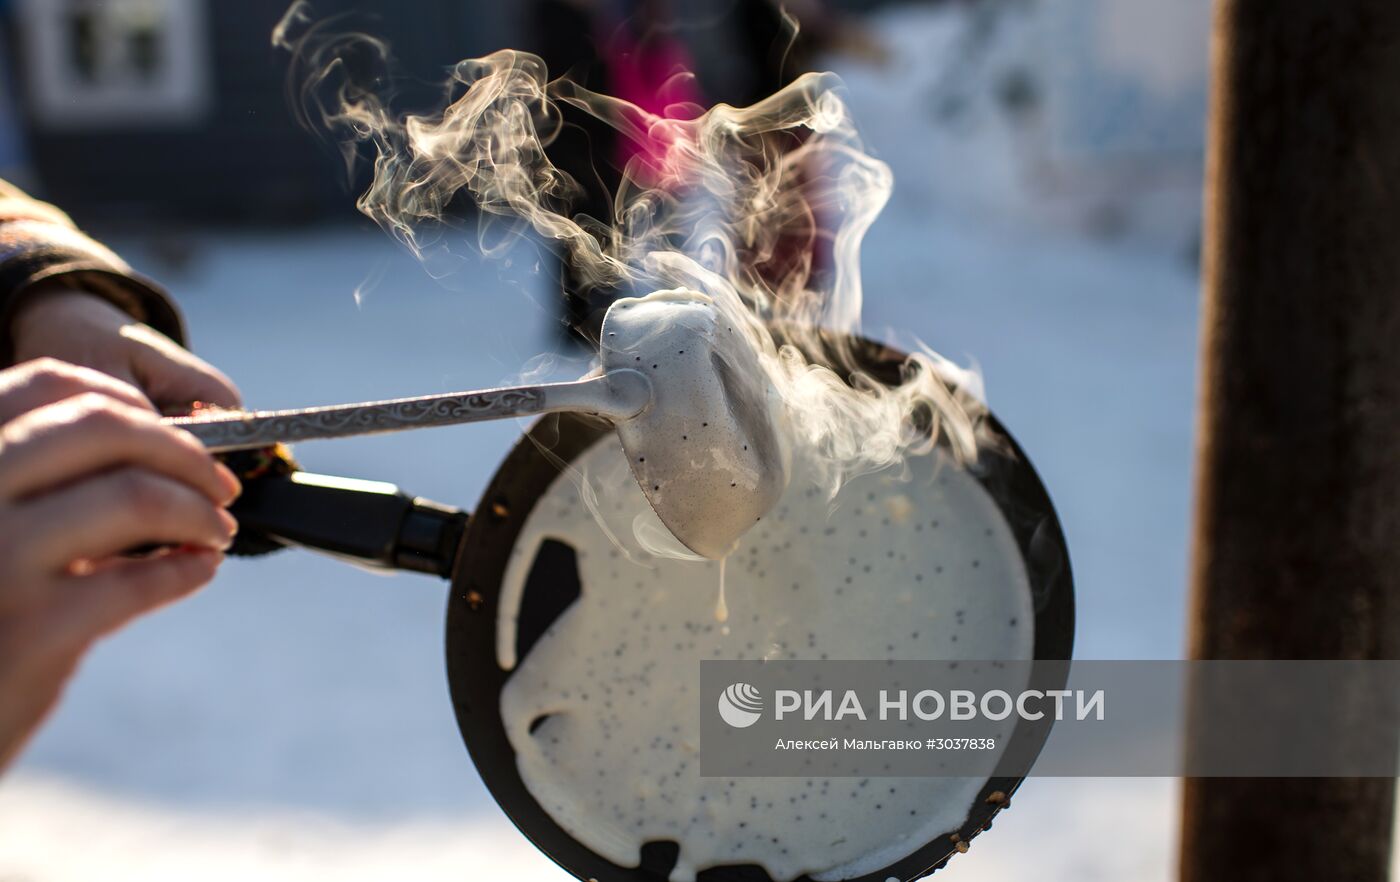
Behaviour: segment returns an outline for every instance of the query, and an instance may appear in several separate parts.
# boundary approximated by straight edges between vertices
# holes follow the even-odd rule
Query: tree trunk
[[[1200,419],[1190,649],[1196,659],[1400,659],[1400,3],[1395,0],[1216,0],[1213,113],[1208,156]],[[1395,785],[1391,779],[1189,779],[1185,782],[1180,877],[1185,882],[1384,882],[1388,877]]]

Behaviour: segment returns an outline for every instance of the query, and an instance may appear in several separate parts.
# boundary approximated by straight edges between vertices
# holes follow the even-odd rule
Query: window
[[[205,21],[205,6],[201,0],[26,0],[19,4],[19,23],[25,78],[36,124],[50,128],[135,127],[145,125],[187,125],[199,122],[209,107],[211,51]]]

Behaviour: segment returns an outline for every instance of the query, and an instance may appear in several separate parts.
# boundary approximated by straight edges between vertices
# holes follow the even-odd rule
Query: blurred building
[[[289,0],[13,0],[0,6],[6,16],[6,59],[14,85],[29,166],[43,195],[86,217],[267,222],[295,221],[350,213],[343,167],[333,153],[293,122],[282,83],[287,62],[269,39]],[[499,5],[465,0],[416,0],[411,5],[380,0],[315,0],[312,10],[321,17],[351,12],[347,25],[370,28],[391,41],[411,83],[421,81],[426,96],[443,67],[457,59],[496,48],[508,39],[509,13]],[[410,105],[415,96],[411,84],[404,97]]]

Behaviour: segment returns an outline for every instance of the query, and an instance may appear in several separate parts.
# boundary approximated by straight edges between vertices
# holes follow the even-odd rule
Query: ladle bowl
[[[773,507],[787,485],[788,465],[775,415],[780,412],[775,395],[744,332],[728,321],[709,298],[677,289],[616,301],[604,318],[601,340],[602,363],[609,372],[637,369],[651,379],[652,402],[633,418],[617,423],[617,431],[632,470],[650,504],[666,527],[691,550],[712,560],[724,557],[739,538]]]

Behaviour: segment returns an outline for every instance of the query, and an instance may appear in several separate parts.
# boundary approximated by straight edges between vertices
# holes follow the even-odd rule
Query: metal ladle
[[[217,413],[166,419],[166,423],[190,432],[214,453],[257,448],[277,443],[347,437],[567,411],[593,414],[613,421],[634,475],[663,525],[692,552],[714,560],[727,555],[737,541],[779,498],[787,484],[787,460],[775,421],[775,409],[766,376],[742,331],[726,321],[709,297],[677,289],[614,302],[604,317],[601,340],[602,373],[572,382],[521,386],[282,411]]]

